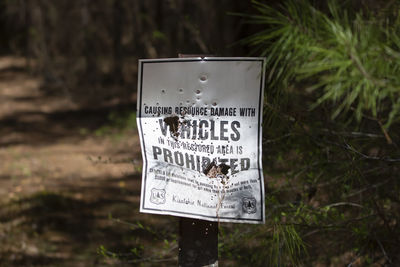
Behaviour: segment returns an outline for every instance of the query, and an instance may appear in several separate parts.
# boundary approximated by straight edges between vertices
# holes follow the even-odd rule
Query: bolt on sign
[[[235,58],[199,57],[197,58],[159,59],[139,60],[139,67],[137,119],[143,158],[143,170],[140,211],[147,213],[171,215],[213,221],[251,223],[264,223],[265,218],[264,197],[264,188],[261,157],[263,88],[265,58]]]

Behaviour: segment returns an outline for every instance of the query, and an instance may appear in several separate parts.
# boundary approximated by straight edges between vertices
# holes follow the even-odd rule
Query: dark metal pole
[[[218,266],[218,223],[187,218],[180,218],[179,235],[179,266],[185,267],[212,266]]]

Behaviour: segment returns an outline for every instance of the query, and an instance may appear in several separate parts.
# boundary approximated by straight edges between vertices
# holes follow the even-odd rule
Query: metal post
[[[187,218],[180,218],[179,235],[179,266],[186,267],[210,266],[211,267],[218,266],[218,223]]]
[[[205,266],[214,267],[218,266],[218,223],[195,219],[181,217],[179,224],[179,266],[186,267],[194,267]],[[179,54],[179,58],[192,57],[204,57],[207,55],[189,55]]]

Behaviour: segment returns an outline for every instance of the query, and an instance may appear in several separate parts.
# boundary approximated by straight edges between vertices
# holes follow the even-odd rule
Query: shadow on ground
[[[76,140],[82,139],[82,131],[87,132],[92,132],[103,126],[115,123],[111,115],[115,117],[125,118],[136,111],[136,106],[133,104],[120,105],[101,107],[94,109],[86,109],[63,111],[48,113],[36,111],[18,112],[0,119],[0,137],[0,147],[6,147],[15,145],[28,144],[31,146],[39,146],[59,141],[63,139]],[[4,137],[10,136],[9,139]]]
[[[97,184],[87,185],[60,184],[62,191],[42,191],[2,205],[0,209],[0,225],[4,228],[0,230],[0,240],[2,246],[0,257],[0,266],[76,266],[127,265],[131,262],[142,258],[147,252],[143,251],[147,249],[153,253],[162,253],[165,245],[163,240],[174,238],[177,224],[174,218],[167,216],[156,216],[151,223],[148,216],[138,213],[140,193],[136,186],[141,178],[139,174],[116,179],[110,179],[106,177],[96,177]],[[105,248],[110,255],[115,252],[110,259],[99,254],[99,248]],[[122,182],[127,183],[126,187],[122,188],[118,186]],[[111,259],[118,256],[121,260]]]
[[[177,252],[175,245],[177,221],[174,217],[139,214],[141,172],[140,147],[136,130],[135,117],[136,105],[131,97],[105,103],[96,103],[83,107],[66,98],[60,88],[44,88],[39,80],[28,72],[23,61],[15,63],[13,58],[0,59],[0,243],[0,266],[136,266],[143,263],[147,266],[176,266],[175,260]],[[118,88],[104,88],[111,97],[118,95]],[[81,96],[88,95],[88,88],[78,88]],[[173,259],[167,261],[154,263],[154,257],[158,260],[165,257]]]

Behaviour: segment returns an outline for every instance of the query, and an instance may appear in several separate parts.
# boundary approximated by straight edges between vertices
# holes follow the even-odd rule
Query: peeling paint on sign
[[[138,126],[141,142],[144,166],[141,193],[141,212],[172,215],[214,221],[253,223],[264,223],[264,188],[261,159],[261,128],[264,74],[263,70],[265,62],[263,58],[181,58],[179,59],[139,60],[138,105]]]

